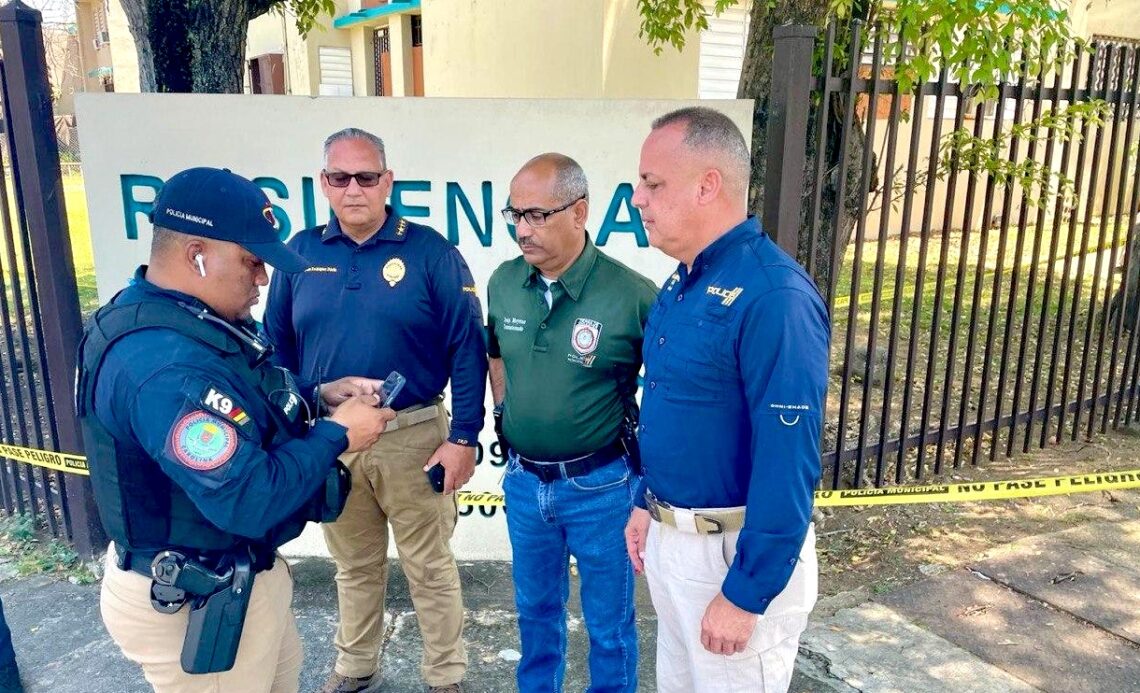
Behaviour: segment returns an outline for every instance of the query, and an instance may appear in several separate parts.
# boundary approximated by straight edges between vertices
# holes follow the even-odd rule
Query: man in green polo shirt
[[[510,451],[504,482],[522,654],[517,671],[518,690],[533,692],[561,691],[565,661],[569,555],[575,555],[581,579],[581,602],[590,642],[590,691],[636,691],[638,662],[633,600],[634,577],[622,534],[639,480],[632,470],[619,435],[627,397],[632,398],[641,361],[643,326],[658,290],[652,282],[596,249],[586,231],[588,192],[585,174],[575,160],[560,154],[543,154],[526,163],[510,183],[510,205],[502,211],[508,223],[514,225],[522,256],[500,265],[488,286],[488,344],[492,393]]]

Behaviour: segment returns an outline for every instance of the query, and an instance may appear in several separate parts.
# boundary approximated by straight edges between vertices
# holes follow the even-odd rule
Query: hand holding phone
[[[379,393],[382,407],[390,407],[393,402],[402,389],[406,382],[406,378],[396,371],[392,371],[383,382]]]

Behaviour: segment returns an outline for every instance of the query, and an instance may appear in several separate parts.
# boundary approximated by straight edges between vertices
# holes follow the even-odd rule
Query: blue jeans
[[[23,689],[21,685],[9,628],[4,617],[2,601],[0,603],[0,693],[22,693]]]
[[[515,454],[510,454],[503,484],[507,509],[507,525],[513,553],[513,576],[521,640],[522,656],[517,669],[518,688],[525,693],[558,693],[562,691],[567,638],[566,605],[569,594],[569,555],[575,555],[581,582],[581,603],[590,643],[589,656],[590,692],[636,692],[638,651],[634,612],[634,577],[625,547],[623,531],[632,509],[632,497],[638,481],[622,458],[582,476],[545,483],[522,468]]]

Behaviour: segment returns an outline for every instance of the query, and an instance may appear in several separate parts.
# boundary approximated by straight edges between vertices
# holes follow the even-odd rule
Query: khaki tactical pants
[[[434,494],[423,468],[430,456],[448,437],[448,423],[441,406],[439,417],[384,433],[370,450],[340,457],[352,474],[352,489],[339,520],[322,526],[328,547],[335,561],[340,621],[335,641],[338,652],[335,671],[349,677],[365,677],[376,671],[383,632],[384,607],[388,575],[388,525],[392,527],[398,554],[408,582],[423,643],[421,675],[426,684],[437,686],[462,681],[467,667],[467,655],[462,637],[463,609],[458,571],[449,543],[456,524],[457,508],[454,495]]]
[[[272,569],[256,575],[234,667],[225,673],[188,675],[181,668],[180,657],[189,614],[188,605],[173,615],[160,613],[150,603],[151,580],[137,573],[119,569],[115,562],[115,551],[112,544],[108,549],[100,600],[101,615],[108,632],[127,658],[141,665],[145,677],[157,693],[295,693],[299,688],[302,648],[291,608],[293,584],[287,563],[280,556]]]

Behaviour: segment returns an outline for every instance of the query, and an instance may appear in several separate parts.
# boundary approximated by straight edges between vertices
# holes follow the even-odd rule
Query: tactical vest
[[[231,373],[270,401],[271,421],[258,421],[264,449],[305,433],[307,426],[301,413],[300,396],[287,373],[264,362],[268,354],[252,348],[253,337],[240,338],[204,317],[204,312],[181,303],[154,300],[118,305],[113,302],[98,310],[86,329],[79,348],[75,406],[82,428],[94,495],[105,530],[117,546],[132,551],[145,552],[177,547],[207,552],[224,551],[240,545],[255,543],[273,548],[298,535],[305,522],[301,517],[287,522],[258,543],[221,530],[204,517],[184,491],[163,472],[159,464],[136,445],[115,440],[95,414],[95,386],[107,351],[121,338],[144,329],[168,328],[209,348],[221,358]]]

